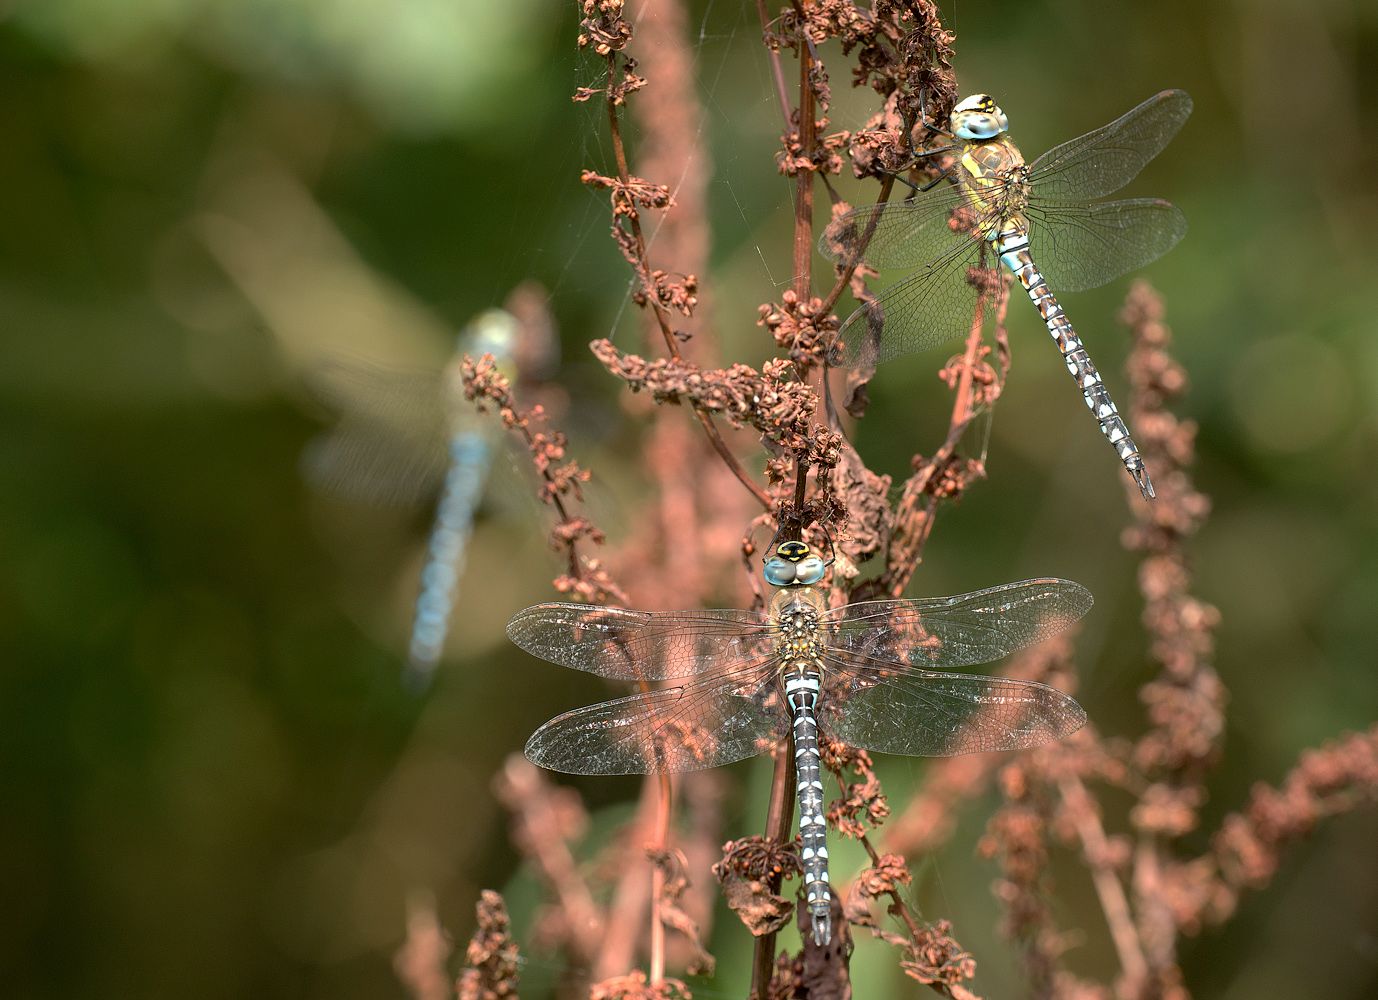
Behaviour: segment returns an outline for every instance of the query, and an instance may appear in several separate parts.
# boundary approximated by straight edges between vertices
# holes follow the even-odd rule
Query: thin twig
[[[924,461],[905,485],[894,516],[895,530],[886,571],[874,580],[863,584],[853,595],[853,600],[862,600],[878,594],[900,597],[919,563],[937,513],[939,496],[935,495],[936,477],[946,474],[957,447],[978,409],[973,406],[973,386],[976,367],[980,364],[983,339],[983,315],[988,301],[984,293],[978,296],[955,386],[956,393],[948,431],[944,442],[931,458]],[[1008,298],[1009,282],[1000,278],[996,315],[997,330],[1003,329],[1004,309]],[[965,483],[957,480],[944,494],[960,489]],[[973,477],[983,474],[983,468],[966,472]]]
[[[669,355],[677,360],[681,358],[676,336],[670,325],[668,314],[654,294],[648,294],[652,291],[651,271],[638,214],[634,209],[628,216],[637,258],[638,279],[648,292],[647,301],[660,328]],[[695,405],[694,410],[713,447],[739,480],[768,511],[773,507],[770,497],[751,477],[726,445],[710,416]],[[624,186],[630,186],[631,180],[615,102],[611,98],[606,103],[619,177]],[[617,82],[616,51],[608,53],[608,93],[613,93]]]
[[[654,864],[652,874],[650,943],[650,981],[653,986],[659,985],[664,979],[665,950],[665,928],[661,913],[665,884],[665,868],[660,864]],[[648,851],[658,858],[664,856],[667,851],[669,822],[673,799],[672,783],[669,773],[660,773],[656,784],[658,789],[656,824]]]
[[[1128,995],[1135,996],[1147,976],[1148,967],[1124,888],[1110,861],[1111,851],[1093,799],[1080,779],[1069,775],[1059,782],[1059,790],[1073,819],[1083,850],[1083,857],[1088,867],[1117,952]]]
[[[783,68],[778,49],[767,42],[766,49],[771,68],[774,85],[784,124],[788,129],[792,113],[789,102]],[[765,0],[756,0],[757,9],[762,24],[763,36],[770,35],[770,22]]]
[[[826,315],[832,312],[844,290],[848,287],[859,263],[860,257],[869,243],[879,222],[881,216],[881,212],[873,212],[867,222],[866,228],[857,244],[857,250],[854,255],[857,262],[846,265],[839,274],[833,287],[823,301],[819,314]],[[894,178],[893,174],[886,174],[882,180],[881,189],[875,202],[877,206],[888,203],[893,188]]]
[[[792,286],[800,302],[808,302],[811,288],[811,266],[813,246],[813,191],[814,169],[801,169],[797,175],[794,223]],[[801,30],[798,43],[800,73],[798,118],[799,142],[803,159],[812,161],[814,153],[816,114],[813,88],[810,77],[813,68],[812,47],[805,32]],[[803,25],[805,17],[798,0],[794,3]]]
[[[774,752],[774,768],[765,828],[765,838],[770,843],[778,845],[788,842],[794,810],[795,778],[792,741],[786,740],[777,745]],[[756,937],[753,946],[752,995],[757,1000],[765,1000],[775,965],[776,932],[770,931]],[[777,873],[768,879],[770,893],[779,893],[783,875]]]

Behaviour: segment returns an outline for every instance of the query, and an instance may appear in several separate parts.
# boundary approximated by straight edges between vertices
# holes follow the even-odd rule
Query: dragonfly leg
[[[952,175],[953,169],[950,167],[944,171],[930,182],[917,188],[920,193],[927,192]]]
[[[1068,369],[1076,381],[1090,410],[1146,500],[1154,498],[1155,493],[1141,456],[1125,424],[1082,343],[1030,256],[1025,239],[1021,246],[1012,246],[1007,243],[999,247],[1001,258],[1012,270],[1034,303],[1063,355]]]

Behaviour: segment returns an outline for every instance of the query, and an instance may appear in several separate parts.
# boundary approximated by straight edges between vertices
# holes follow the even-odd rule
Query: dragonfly
[[[1087,352],[1051,289],[1069,292],[1095,288],[1166,253],[1185,235],[1183,212],[1167,201],[1145,198],[1096,202],[1128,184],[1180,129],[1193,108],[1185,91],[1167,90],[1156,95],[1109,124],[1056,147],[1028,165],[1008,134],[1008,118],[989,95],[976,94],[956,104],[949,120],[956,144],[918,154],[954,153],[950,185],[903,200],[853,209],[833,221],[820,236],[820,253],[843,266],[867,264],[879,269],[913,267],[918,269],[859,308],[841,327],[837,362],[846,367],[869,367],[901,355],[925,351],[966,333],[973,323],[979,279],[991,254],[1011,270],[1037,308],[1100,427],[1147,500],[1155,493],[1137,448]]]
[[[1091,609],[1092,595],[1075,582],[1039,578],[954,597],[861,602],[830,610],[823,582],[828,564],[806,542],[791,540],[774,547],[763,566],[763,578],[774,590],[767,613],[729,609],[671,612],[648,612],[562,603],[541,604],[518,613],[506,628],[514,644],[543,659],[612,680],[639,682],[640,693],[571,711],[542,725],[525,745],[526,757],[551,771],[593,775],[682,772],[722,765],[762,753],[792,738],[797,780],[802,865],[813,937],[820,944],[831,940],[826,834],[819,742],[820,731],[853,747],[888,754],[935,756],[1029,748],[1065,737],[1082,726],[1087,716],[1075,700],[1053,687],[1030,681],[948,671],[988,662],[1062,632]]]
[[[515,378],[523,326],[505,309],[491,309],[479,314],[461,331],[453,360],[439,379],[433,373],[372,370],[344,362],[330,363],[315,374],[320,393],[346,414],[339,428],[311,443],[302,459],[307,477],[326,493],[378,506],[414,506],[440,490],[421,574],[403,684],[417,694],[429,688],[443,653],[467,549],[495,450],[492,421],[481,420],[463,396],[459,367],[464,357],[493,356],[501,372]]]

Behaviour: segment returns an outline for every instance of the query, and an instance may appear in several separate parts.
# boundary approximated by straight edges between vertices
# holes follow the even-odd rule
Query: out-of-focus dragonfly
[[[510,312],[494,308],[477,315],[459,335],[455,355],[443,374],[372,369],[336,360],[313,373],[316,392],[344,414],[338,427],[312,442],[302,459],[307,478],[326,493],[378,506],[410,506],[422,503],[440,489],[433,527],[430,533],[410,640],[404,684],[414,692],[427,689],[442,656],[475,517],[493,459],[500,424],[481,418],[464,398],[459,366],[466,355],[475,360],[490,354],[509,378],[539,366],[552,345],[544,343],[537,352],[522,344],[523,327]]]
[[[1016,276],[1040,312],[1096,420],[1147,500],[1155,495],[1141,457],[1085,349],[1049,287],[1074,292],[1097,287],[1164,254],[1185,235],[1186,220],[1178,208],[1157,198],[1088,203],[1123,188],[1171,140],[1193,109],[1186,92],[1171,90],[1159,93],[1110,124],[1060,145],[1028,165],[1008,135],[1008,118],[989,95],[972,95],[956,105],[949,120],[957,144],[921,154],[953,152],[957,161],[949,171],[956,183],[911,199],[855,209],[834,220],[821,235],[820,251],[830,259],[851,267],[864,262],[876,268],[919,267],[857,310],[842,327],[839,364],[868,367],[901,355],[927,350],[968,332],[974,317],[973,267],[985,270],[988,253],[998,257]]]
[[[514,616],[506,631],[515,644],[543,659],[611,679],[641,682],[639,694],[565,713],[538,728],[525,747],[527,757],[540,766],[575,774],[675,773],[721,765],[760,753],[792,736],[796,764],[804,874],[814,940],[825,944],[831,937],[825,820],[818,729],[851,746],[885,753],[932,756],[1033,747],[1063,737],[1080,728],[1087,716],[1073,698],[1050,686],[1028,681],[938,671],[991,661],[1067,629],[1091,608],[1092,596],[1076,583],[1055,579],[1029,580],[956,597],[862,602],[829,611],[822,582],[828,565],[803,542],[789,540],[776,547],[764,565],[764,579],[776,589],[767,612],[716,610],[655,613],[558,603],[532,607]],[[671,679],[673,685],[653,690],[650,684]]]

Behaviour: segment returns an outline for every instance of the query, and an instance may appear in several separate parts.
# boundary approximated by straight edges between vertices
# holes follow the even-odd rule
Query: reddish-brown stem
[[[827,316],[836,305],[842,293],[849,285],[857,265],[852,264],[845,267],[839,275],[835,285],[823,301],[822,306],[818,312],[819,316]],[[880,219],[880,213],[873,213],[859,243],[858,257],[868,244]],[[876,201],[877,205],[887,203],[892,190],[894,181],[893,175],[886,174],[882,180],[881,189]]]
[[[647,878],[648,857],[641,848],[652,840],[649,835],[659,811],[660,791],[655,781],[649,777],[643,784],[636,815],[631,825],[634,837],[640,839],[630,844],[608,906],[601,943],[596,959],[591,964],[592,975],[596,982],[612,976],[625,974],[632,964],[637,943],[640,939],[639,927],[648,909],[648,895],[653,878]]]
[[[806,168],[798,171],[795,207],[793,255],[793,289],[800,303],[808,303],[811,290],[811,267],[813,244],[813,169]],[[815,142],[815,103],[811,77],[813,66],[813,49],[806,32],[801,28],[798,40],[800,74],[798,115],[799,141],[803,157],[812,162]],[[796,517],[802,512],[806,493],[808,464],[801,452],[796,455],[794,510]],[[796,0],[795,9],[800,13],[800,26],[806,24],[800,0]],[[806,366],[799,374],[808,382],[808,370]],[[824,388],[820,379],[819,392],[821,397]]]
[[[925,503],[933,477],[945,468],[975,413],[971,405],[971,391],[975,368],[979,360],[983,329],[983,316],[986,300],[983,293],[977,300],[958,378],[951,420],[945,441],[906,484],[895,518],[897,524],[909,524],[910,529],[891,550],[888,569],[873,585],[858,588],[853,600],[867,599],[872,592],[887,593],[895,598],[902,594],[919,562],[936,515],[937,499],[930,496]],[[1008,289],[1002,287],[1000,294],[1002,306]]]
[[[771,66],[777,99],[780,106],[785,127],[789,127],[791,116],[786,84],[782,64],[778,50],[774,47],[767,44],[766,49]],[[769,32],[769,15],[766,7],[765,0],[756,0],[757,9],[762,25],[763,35]]]
[[[650,982],[654,987],[663,981],[665,960],[665,929],[661,914],[662,903],[665,884],[665,869],[662,863],[655,863],[652,870],[650,946]],[[673,792],[670,774],[663,773],[657,776],[659,794],[655,830],[649,850],[659,859],[666,855],[668,843],[668,831]]]
[[[793,256],[793,288],[800,302],[808,302],[811,285],[811,264],[813,244],[813,171],[810,166],[799,170],[796,190]],[[815,100],[810,78],[813,66],[812,49],[806,34],[801,30],[798,45],[800,70],[800,97],[798,111],[799,142],[802,157],[811,162],[814,154],[815,132]],[[800,5],[796,2],[801,25],[807,22]]]
[[[765,837],[768,842],[779,845],[787,842],[793,817],[795,784],[793,743],[792,738],[780,742],[774,750],[774,769],[765,827]],[[753,950],[752,995],[757,1000],[765,1000],[775,965],[776,932],[771,931],[756,937]],[[778,893],[782,882],[782,872],[770,876],[769,887],[771,893]]]
[[[752,494],[765,510],[769,511],[773,509],[773,502],[765,490],[754,481],[729,449],[712,422],[711,417],[696,405],[693,411],[705,430],[711,445],[736,477]]]
[[[1075,823],[1078,836],[1083,845],[1083,857],[1088,867],[1119,958],[1124,982],[1130,985],[1130,995],[1137,993],[1137,984],[1145,983],[1148,968],[1124,888],[1108,859],[1110,855],[1108,841],[1091,796],[1079,778],[1072,776],[1059,782],[1059,790]]]
[[[917,948],[921,942],[931,939],[931,929],[920,924],[902,894],[893,885],[883,893],[889,897],[887,912],[904,923],[911,946]],[[954,987],[940,979],[925,981],[935,991],[950,998],[961,996],[962,1000],[980,1000],[976,995],[964,987]],[[867,853],[873,868],[880,868],[885,861],[864,832],[853,834]],[[851,791],[840,770],[833,770],[832,773],[838,784],[845,801]]]
[[[637,277],[647,294],[647,302],[652,310],[662,334],[669,355],[677,360],[681,359],[681,353],[667,313],[654,294],[650,277],[651,269],[637,211],[633,208],[627,215],[637,255],[636,269]],[[727,446],[708,414],[695,404],[694,411],[714,449],[728,466],[736,477],[768,511],[773,505],[766,491],[756,484]],[[615,104],[611,97],[607,102],[611,134],[620,180],[625,185],[630,185],[630,173]],[[608,56],[608,94],[614,93],[617,80],[616,53],[611,51]]]
[[[557,511],[561,525],[569,525],[574,521],[556,488],[556,480],[547,466],[539,470],[541,475],[551,489],[547,490],[551,503]],[[582,580],[581,566],[575,541],[571,540],[567,545],[568,567],[569,576],[577,580]],[[535,439],[528,427],[523,425],[519,428],[529,449],[534,453],[536,446]],[[491,360],[491,356],[484,355],[486,360]]]
[[[920,560],[937,512],[938,496],[933,496],[934,478],[946,469],[976,412],[971,405],[971,388],[981,356],[981,338],[986,299],[983,292],[977,299],[955,387],[956,393],[946,439],[931,459],[927,459],[904,484],[904,492],[894,516],[896,528],[892,542],[886,572],[856,588],[852,596],[853,601],[866,601],[876,595],[901,596]],[[1006,301],[1009,296],[1009,282],[1003,280],[996,295],[996,342],[1001,343]],[[1006,367],[1002,349],[1002,369]],[[996,383],[1002,384],[1003,374]]]

